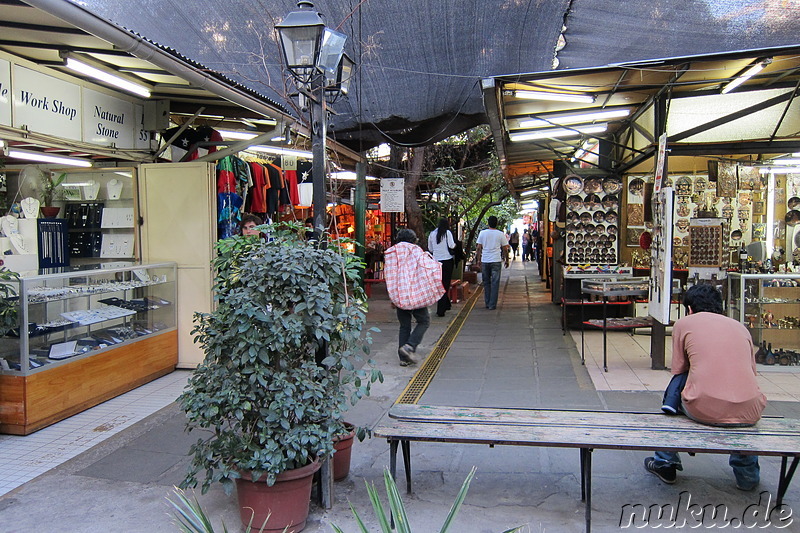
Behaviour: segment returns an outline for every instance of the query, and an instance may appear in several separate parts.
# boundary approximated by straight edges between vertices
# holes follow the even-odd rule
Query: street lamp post
[[[312,153],[313,215],[315,231],[320,237],[326,228],[325,219],[327,197],[325,184],[326,160],[327,112],[325,102],[326,93],[331,98],[347,93],[353,62],[344,55],[345,35],[326,27],[319,13],[315,11],[312,1],[302,0],[297,3],[299,10],[289,13],[280,24],[276,25],[278,31],[286,65],[301,92],[306,92],[310,109]]]

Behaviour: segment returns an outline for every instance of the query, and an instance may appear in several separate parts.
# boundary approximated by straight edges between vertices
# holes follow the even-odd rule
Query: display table
[[[607,315],[608,297],[640,297],[649,295],[649,278],[630,278],[629,279],[603,280],[584,279],[581,283],[581,294],[593,295],[602,297],[602,320],[584,320],[584,303],[582,297],[580,306],[581,312],[581,362],[585,365],[584,327],[600,328],[603,332],[603,363],[604,371],[608,372],[607,359],[607,330],[630,330],[642,327],[652,327],[652,318],[612,318],[610,321]]]

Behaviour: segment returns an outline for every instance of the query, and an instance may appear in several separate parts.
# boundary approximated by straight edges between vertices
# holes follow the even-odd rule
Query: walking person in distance
[[[437,304],[437,316],[444,317],[447,310],[452,309],[448,292],[450,287],[454,265],[454,256],[452,252],[456,245],[454,238],[449,228],[449,223],[446,218],[440,218],[436,229],[429,234],[428,243],[428,249],[436,260],[440,262],[442,266],[442,282],[445,293],[439,300]]]
[[[427,307],[438,301],[443,293],[441,264],[434,259],[430,254],[417,245],[417,236],[413,230],[405,228],[398,231],[395,245],[385,251],[385,275],[387,291],[392,302],[396,306],[397,317],[400,324],[398,353],[401,366],[414,365],[417,361],[415,354],[430,323],[430,317]],[[412,329],[412,319],[416,324]]]
[[[498,220],[496,216],[490,216],[487,221],[489,227],[481,231],[477,239],[476,260],[481,264],[482,278],[486,308],[492,310],[496,309],[500,285],[500,278],[503,262],[508,268],[509,264],[509,244],[504,233],[497,229]]]

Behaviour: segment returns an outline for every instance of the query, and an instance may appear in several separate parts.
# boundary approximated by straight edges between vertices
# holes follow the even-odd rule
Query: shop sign
[[[134,149],[150,149],[150,134],[144,127],[144,106],[139,104],[135,104],[133,105],[135,121],[135,132]]]
[[[380,210],[383,212],[405,212],[404,201],[404,178],[383,178],[381,181],[381,205]]]
[[[10,62],[0,58],[0,124],[2,125],[11,126],[11,76],[10,72],[11,66]]]
[[[13,112],[13,126],[20,128],[24,126],[27,130],[45,133],[66,139],[82,140],[81,119],[80,111],[81,105],[81,94],[79,86],[14,64]]]
[[[134,139],[133,135],[135,123],[132,103],[92,90],[83,88],[83,141],[106,146],[113,145],[124,149],[134,147]]]

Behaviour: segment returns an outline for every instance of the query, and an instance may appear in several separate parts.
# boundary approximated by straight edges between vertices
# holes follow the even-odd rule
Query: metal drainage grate
[[[414,375],[404,390],[399,396],[395,403],[408,404],[416,404],[423,395],[436,374],[441,363],[459,332],[482,292],[482,287],[478,286],[459,313],[451,323],[438,341],[429,355]]]

